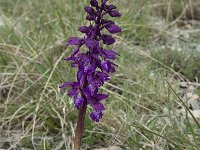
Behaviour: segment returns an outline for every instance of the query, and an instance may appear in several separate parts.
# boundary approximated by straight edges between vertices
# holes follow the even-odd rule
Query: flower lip
[[[114,69],[115,64],[108,60],[102,60],[101,63],[101,70],[106,72],[109,73],[114,73],[115,71],[115,67]]]
[[[97,47],[99,43],[97,43],[99,42],[93,39],[86,39],[85,44],[89,49],[93,49]]]
[[[98,122],[99,122],[99,121],[102,117],[103,114],[102,111],[93,111],[90,115],[90,117],[93,121]]]
[[[106,94],[97,94],[96,97],[97,100],[100,101],[101,101],[108,98],[108,95]]]
[[[93,97],[97,94],[98,90],[99,89],[95,86],[90,84],[90,86],[89,84],[86,88],[86,90],[88,90],[91,96],[92,97]]]
[[[104,58],[111,59],[116,59],[117,54],[119,57],[119,53],[118,55],[115,51],[111,50],[102,50],[101,52],[104,57]]]
[[[79,109],[83,104],[84,102],[84,98],[82,96],[78,95],[74,97],[74,103],[77,109],[78,108]]]
[[[96,102],[98,103],[94,103],[92,107],[93,107],[94,110],[99,111],[103,111],[105,109],[104,105],[100,102]]]
[[[73,88],[69,90],[67,94],[70,98],[71,97],[75,96],[79,93],[79,89],[77,88]]]

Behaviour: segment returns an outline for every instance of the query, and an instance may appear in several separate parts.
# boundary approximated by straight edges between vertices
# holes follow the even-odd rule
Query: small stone
[[[185,112],[186,114],[185,109],[182,108],[182,109],[177,110],[177,112],[180,116],[181,115],[185,116]]]
[[[192,99],[196,100],[199,99],[199,95],[195,94],[192,96]]]
[[[193,94],[192,96],[188,101],[188,107],[193,110],[200,110],[200,99],[198,95],[197,94]]]
[[[188,99],[193,97],[191,96],[195,95],[191,92],[187,92],[186,95],[187,100]]]
[[[187,88],[187,83],[185,82],[180,82],[180,88]]]
[[[192,112],[193,116],[197,119],[200,119],[200,110],[193,110]],[[189,116],[192,118],[192,116],[190,114]]]
[[[190,85],[187,90],[192,92],[193,91],[195,90],[195,87],[192,85]]]

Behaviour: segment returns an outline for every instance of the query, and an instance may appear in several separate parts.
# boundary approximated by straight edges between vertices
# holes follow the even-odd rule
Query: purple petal
[[[114,10],[113,10],[109,12],[108,12],[111,17],[120,17],[121,15],[118,11]]]
[[[94,80],[91,84],[95,86],[99,87],[103,85],[101,81],[99,80]]]
[[[112,25],[109,25],[106,27],[108,31],[112,34],[114,34],[122,31],[120,27],[115,24],[110,24]]]
[[[92,105],[93,109],[97,111],[101,111],[105,109],[104,105],[102,103],[98,102],[99,103],[96,103]]]
[[[98,41],[91,39],[86,39],[85,43],[87,47],[92,49],[97,47],[98,45]]]
[[[79,95],[75,97],[74,98],[74,103],[76,107],[76,108],[80,108],[82,106],[84,102],[84,98]]]
[[[113,65],[110,65],[108,72],[108,73],[112,73],[116,72],[116,71]]]
[[[76,55],[79,51],[80,49],[79,45],[74,51],[73,50],[72,56]]]
[[[86,81],[86,75],[82,75],[80,79],[80,85],[83,86]]]
[[[96,20],[94,19],[96,18],[92,15],[88,15],[87,17],[86,15],[86,19],[90,21]]]
[[[77,37],[71,37],[73,38],[69,38],[67,43],[69,44],[67,45],[80,45],[82,40],[81,38]]]
[[[91,66],[91,64],[90,60],[87,60],[83,65],[83,69],[84,73],[87,73],[88,71]]]
[[[116,57],[116,55],[118,55],[115,51],[111,50],[102,50],[102,52],[104,56],[104,58],[111,59],[115,59]]]
[[[71,56],[69,57],[64,59],[64,60],[69,61],[73,60],[73,61],[77,58],[73,56]]]
[[[71,62],[71,67],[78,67],[78,66],[77,62],[73,62],[72,64]]]
[[[81,85],[77,82],[65,82],[65,83],[59,86],[59,88],[65,88],[68,87],[77,88]]]
[[[82,73],[84,72],[79,70],[77,73],[77,79],[79,82],[81,86],[86,82],[86,75]]]
[[[65,88],[73,85],[73,82],[65,82],[65,83],[59,86],[59,88]]]
[[[91,95],[92,96],[96,95],[98,91],[98,87],[95,86],[90,84],[90,85],[87,86],[87,88]]]
[[[93,59],[90,63],[90,60],[87,60],[83,65],[83,69],[84,73],[86,73],[90,74],[95,71],[95,70],[97,66],[96,67],[96,63]]]
[[[100,81],[96,79],[95,80],[94,74],[91,74],[87,76],[88,83],[95,86],[100,87],[102,85]]]
[[[72,89],[68,91],[67,95],[70,97],[72,97],[78,94],[79,92],[80,91],[76,88],[72,88]]]
[[[83,74],[83,72],[79,70],[77,73],[77,79],[80,80]]]
[[[102,70],[103,70],[107,72],[109,71],[109,66],[108,61],[104,60],[102,60],[101,63]]]
[[[72,87],[77,88],[81,87],[80,86],[79,82],[73,82]]]
[[[94,75],[93,74],[89,74],[88,76],[87,74],[87,79],[89,83],[92,83],[94,80]]]
[[[111,4],[112,5],[108,5],[108,9],[110,10],[118,8],[117,7]]]
[[[79,29],[80,32],[84,33],[88,33],[90,31],[90,27],[85,26],[81,26]]]
[[[98,6],[98,4],[97,0],[91,0],[90,2],[91,6],[96,7]]]
[[[103,36],[102,34],[102,39],[104,44],[111,45],[114,43],[115,43],[115,39],[110,35],[104,34]]]
[[[101,81],[101,82],[103,85],[105,81],[110,80],[110,78],[106,73],[98,72],[97,71],[96,75],[99,81]]]
[[[92,101],[90,93],[87,89],[83,89],[83,91],[82,92],[86,99],[88,103],[92,103]]]
[[[116,24],[111,20],[102,19],[102,24],[106,25],[105,24],[109,25],[112,24]]]
[[[108,74],[98,71],[97,70],[96,75],[99,77],[109,77]]]
[[[86,8],[85,6],[85,11],[90,14],[94,15],[95,14],[95,10],[91,7],[87,6]]]
[[[101,69],[102,71],[106,71],[108,73],[114,73],[115,71],[114,64],[115,66],[115,64],[107,60],[102,60],[101,63]]]
[[[99,102],[100,101],[109,97],[108,96],[107,94],[97,94],[96,98]]]
[[[93,60],[92,60],[90,68],[88,70],[88,74],[90,74],[94,72],[97,67],[96,64],[97,63]]]
[[[90,117],[93,121],[98,122],[99,122],[99,121],[102,117],[103,114],[102,111],[98,111],[97,113],[97,111],[93,111],[90,115]]]

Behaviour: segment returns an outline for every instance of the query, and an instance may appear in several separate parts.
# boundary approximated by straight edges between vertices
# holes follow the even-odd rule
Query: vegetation
[[[200,75],[200,63],[199,40],[200,34],[198,20],[192,25],[187,16],[180,13],[174,17],[170,17],[170,15],[161,15],[160,7],[165,6],[172,8],[173,1],[167,0],[165,2],[154,0],[150,1],[132,0],[118,1],[113,1],[119,8],[123,15],[120,19],[116,19],[117,24],[123,28],[123,33],[116,36],[118,42],[114,45],[120,56],[117,61],[118,68],[116,74],[112,76],[112,80],[105,85],[101,90],[110,94],[108,99],[105,103],[106,109],[103,119],[98,123],[92,122],[88,116],[86,119],[85,131],[83,139],[83,149],[90,149],[118,145],[124,149],[159,150],[198,150],[200,145],[200,123],[198,118],[190,117],[190,110],[184,105],[185,113],[181,116],[178,112],[177,105],[183,102],[179,94],[179,81],[189,81],[199,85]],[[85,15],[83,7],[87,4],[87,0],[33,0],[2,0],[0,3],[0,148],[9,149],[16,149],[59,150],[70,149],[70,144],[76,123],[77,113],[71,100],[66,95],[66,91],[59,90],[58,86],[65,81],[73,81],[75,73],[68,63],[62,60],[71,53],[72,49],[65,46],[67,38],[73,36],[79,36],[78,27],[86,23],[84,20]],[[192,1],[178,0],[183,2],[181,6],[187,6]],[[184,7],[180,7],[181,12],[185,11]],[[89,108],[87,113],[89,114],[93,109]],[[200,90],[196,89],[198,95]]]

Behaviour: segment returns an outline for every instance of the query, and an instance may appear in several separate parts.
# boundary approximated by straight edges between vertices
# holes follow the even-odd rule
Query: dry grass
[[[196,62],[199,62],[200,54],[198,53],[199,37],[198,25],[191,26],[190,31],[195,29],[196,33],[190,33],[188,38],[182,37],[173,30],[176,26],[178,22],[182,21],[182,15],[178,15],[175,20],[171,20],[167,17],[155,16],[155,11],[152,11],[153,6],[158,5],[158,3],[135,0],[133,1],[128,0],[124,1],[115,1],[124,15],[116,22],[123,28],[124,32],[116,37],[118,41],[114,47],[121,55],[117,61],[118,67],[117,73],[112,76],[111,82],[105,84],[105,86],[101,89],[110,94],[109,98],[106,102],[106,110],[103,118],[101,122],[97,124],[92,122],[87,116],[86,121],[86,128],[83,140],[83,149],[91,149],[101,147],[107,147],[111,145],[120,145],[123,149],[166,150],[176,149],[179,150],[198,150],[200,143],[200,130],[198,124],[194,121],[200,121],[188,117],[188,111],[182,116],[176,113],[176,104],[181,102],[173,90],[174,88],[177,93],[179,90],[178,84],[180,80],[190,80],[194,82],[199,82],[199,72],[191,74],[193,69],[199,69],[199,64],[192,61],[197,58]],[[71,137],[74,133],[74,128],[76,123],[77,113],[71,101],[66,95],[66,91],[60,91],[58,85],[65,81],[74,79],[74,71],[70,68],[68,63],[64,62],[63,58],[70,53],[71,49],[64,46],[67,37],[78,35],[77,28],[80,24],[85,24],[83,8],[88,1],[68,0],[35,1],[9,0],[6,1],[0,1],[0,134],[0,148],[9,149],[17,149],[56,150],[69,149],[70,145]],[[164,24],[152,21],[152,17],[156,18]],[[171,0],[165,3],[175,5]],[[169,41],[175,37],[175,43]],[[170,89],[169,82],[173,89]],[[92,110],[89,108],[88,113]]]

